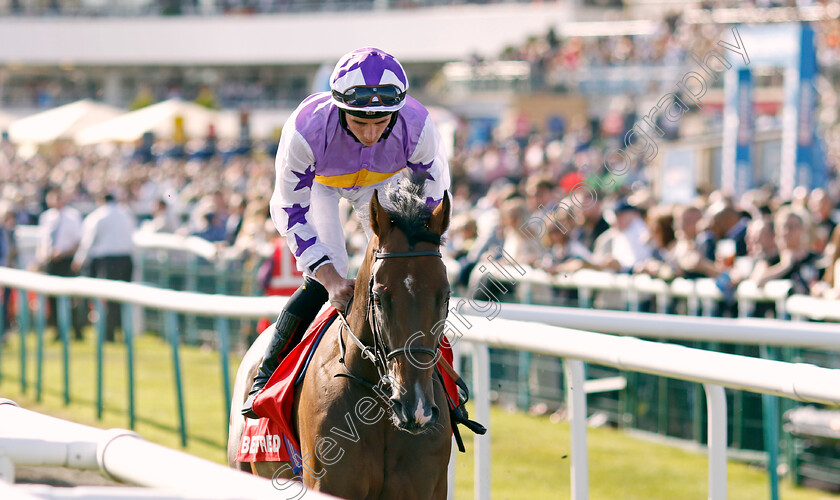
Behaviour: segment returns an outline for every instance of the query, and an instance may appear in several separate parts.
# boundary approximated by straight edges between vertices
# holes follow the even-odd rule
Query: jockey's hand
[[[327,287],[330,304],[340,311],[344,312],[345,309],[354,294],[355,279],[347,279],[341,278],[331,287]]]
[[[329,300],[330,304],[343,312],[353,295],[354,291],[355,279],[346,279],[339,274],[330,262],[319,267],[316,271],[316,277],[321,284],[325,287],[329,295]]]

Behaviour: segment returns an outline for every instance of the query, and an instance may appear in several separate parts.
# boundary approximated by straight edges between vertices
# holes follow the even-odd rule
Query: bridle
[[[338,312],[341,323],[338,334],[338,341],[340,352],[339,362],[346,372],[335,377],[346,377],[358,382],[372,389],[381,387],[351,373],[345,362],[345,345],[342,330],[346,329],[349,337],[361,350],[363,359],[368,359],[373,363],[379,376],[379,380],[382,385],[390,385],[391,381],[387,374],[387,363],[400,355],[405,355],[413,357],[414,353],[430,355],[434,360],[438,357],[439,344],[434,348],[419,346],[407,346],[391,349],[385,342],[374,308],[373,295],[374,278],[372,270],[368,285],[368,301],[366,307],[366,313],[371,326],[374,339],[374,346],[367,346],[354,334],[345,317],[345,312],[349,311],[352,301],[348,303],[344,312]],[[377,250],[374,254],[374,262],[381,259],[432,256],[442,258],[441,252],[437,251],[381,252]]]

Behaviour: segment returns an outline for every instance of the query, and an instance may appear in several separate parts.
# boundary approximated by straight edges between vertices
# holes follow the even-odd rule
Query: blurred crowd
[[[6,0],[0,3],[0,14],[27,15],[68,15],[125,16],[150,15],[164,16],[181,15],[250,15],[295,12],[350,10],[366,10],[381,5],[388,8],[414,8],[431,6],[494,3],[500,0],[390,0],[384,3],[373,0],[309,0],[305,2],[286,0],[147,0],[128,2],[108,2],[81,0]],[[722,0],[706,0],[689,4],[705,9],[722,8],[750,8],[799,7],[832,3],[824,0],[756,0],[744,1]],[[589,0],[582,3],[587,6],[621,8],[626,4],[621,0]]]
[[[80,148],[70,145],[52,145],[31,156],[21,156],[12,144],[0,141],[0,259],[0,265],[35,270],[58,276],[89,276],[127,281],[132,278],[135,231],[156,232],[198,237],[214,244],[231,258],[257,261],[277,236],[272,224],[268,223],[268,203],[274,184],[273,158],[263,153],[203,156],[161,155],[153,161],[119,148]],[[18,248],[18,232],[22,226],[35,226],[35,248]],[[112,306],[108,313],[107,339],[112,340],[120,322],[119,308]],[[72,318],[76,336],[80,336],[83,319],[82,304],[74,304]],[[7,324],[10,293],[5,292],[3,308]],[[52,304],[49,321],[54,323],[56,307]],[[170,152],[172,144],[164,146]]]
[[[7,0],[0,3],[0,15],[61,16],[168,16],[191,15],[249,15],[328,11],[369,10],[381,4],[382,7],[402,9],[455,4],[475,3],[480,4],[495,3],[494,0],[390,0],[386,2],[378,2],[374,0],[308,0],[303,2],[290,0],[154,0],[127,2],[108,2],[77,0]]]
[[[653,34],[617,36],[578,36],[561,38],[552,28],[545,37],[533,37],[522,45],[509,48],[501,55],[502,59],[530,62],[533,77],[547,87],[560,90],[568,84],[566,74],[588,67],[642,65],[671,66],[683,66],[689,49],[701,54],[713,47],[720,35],[720,27],[712,25],[699,25],[683,23],[681,14],[672,14],[660,20]]]
[[[534,36],[522,44],[509,47],[499,57],[503,60],[525,61],[530,64],[533,87],[561,91],[576,91],[577,81],[574,76],[577,71],[595,68],[644,66],[649,67],[681,67],[690,62],[688,51],[701,55],[714,48],[720,38],[730,36],[724,26],[713,24],[697,24],[686,22],[685,12],[675,11],[659,18],[653,32],[639,35],[561,36],[551,28],[545,36]],[[824,74],[831,75],[831,81],[837,80],[833,69],[840,53],[840,19],[808,23],[815,29],[819,60]],[[663,89],[649,87],[646,92],[661,93]],[[781,6],[786,2],[776,2],[780,5],[767,5],[758,7]],[[835,2],[812,2],[826,4]],[[747,2],[733,2],[741,5]],[[668,80],[667,85],[672,86],[672,82]],[[472,61],[478,63],[480,58]]]
[[[597,167],[604,164],[604,155],[618,146],[616,137],[598,133],[603,124],[581,122],[565,124],[543,133],[527,132],[478,146],[460,149],[453,161],[454,214],[449,243],[452,254],[461,264],[460,286],[475,288],[477,275],[472,268],[489,254],[500,259],[504,253],[521,265],[561,276],[584,268],[617,273],[647,274],[663,280],[713,278],[727,302],[716,314],[734,314],[734,291],[741,282],[750,280],[760,287],[772,280],[791,280],[793,293],[840,299],[839,258],[840,254],[840,190],[836,168],[830,174],[832,180],[823,187],[811,191],[799,186],[790,199],[782,199],[774,186],[767,184],[733,199],[712,188],[697,186],[696,197],[677,204],[661,204],[651,188],[650,170],[637,162],[623,175],[612,177],[617,183],[608,190],[599,192],[595,201],[584,210],[570,200],[570,193],[581,181],[594,186]],[[575,293],[556,289],[554,303],[575,303]],[[618,128],[623,131],[634,118],[629,115]],[[756,314],[770,314],[770,310],[757,309]]]
[[[773,279],[792,279],[794,292],[840,299],[838,207],[836,180],[824,189],[796,189],[792,200],[782,200],[770,185],[733,200],[716,191],[698,189],[697,198],[678,205],[661,205],[649,189],[643,168],[633,168],[611,191],[598,193],[598,199],[582,211],[568,199],[570,190],[589,175],[578,167],[602,162],[604,147],[591,139],[588,126],[571,126],[555,136],[533,133],[518,140],[494,141],[480,148],[458,148],[452,161],[453,215],[447,246],[449,257],[458,263],[460,292],[475,284],[475,265],[489,255],[502,256],[502,252],[521,265],[563,275],[585,268],[620,273],[643,273],[666,280],[677,278],[714,278],[724,295],[730,297],[740,281],[751,280],[760,286]],[[8,237],[18,225],[48,225],[44,215],[56,206],[55,197],[78,211],[78,237],[70,246],[77,254],[88,218],[109,201],[128,208],[135,230],[196,236],[237,252],[240,258],[265,258],[256,254],[258,246],[279,241],[269,217],[268,204],[274,185],[273,156],[257,151],[247,154],[188,159],[163,156],[147,162],[120,149],[55,146],[25,159],[8,142],[0,147],[0,175],[5,181],[0,192],[0,219],[6,244],[0,238],[0,264],[16,266],[8,251]],[[356,220],[347,210],[346,232],[350,254],[361,252],[366,243]],[[83,272],[90,262],[70,254],[70,271]],[[46,271],[50,259],[40,253],[28,266]]]
[[[810,191],[798,187],[792,200],[781,200],[770,187],[753,190],[734,200],[717,191],[702,193],[683,204],[659,204],[643,186],[632,190],[628,185],[579,209],[569,197],[569,190],[550,177],[536,176],[518,183],[503,180],[495,182],[484,196],[469,196],[459,185],[456,189],[455,214],[451,231],[450,250],[461,265],[460,285],[475,290],[482,275],[473,268],[489,257],[512,261],[526,268],[540,269],[551,275],[568,275],[584,268],[614,273],[646,274],[669,282],[678,277],[689,279],[713,278],[726,301],[714,314],[735,315],[734,289],[742,282],[749,280],[761,287],[771,280],[790,280],[793,292],[840,300],[840,231],[837,227],[840,214],[836,193],[820,188]],[[554,304],[574,304],[578,298],[574,291],[555,290]],[[773,314],[771,309],[758,309],[757,315]],[[617,307],[604,302],[602,307]]]
[[[451,163],[454,206],[448,246],[449,256],[458,262],[461,292],[475,284],[474,267],[483,257],[504,252],[520,264],[559,274],[586,268],[619,273],[642,273],[666,280],[677,278],[713,278],[728,300],[739,283],[749,279],[760,286],[773,279],[791,279],[796,292],[840,299],[837,262],[839,248],[837,170],[828,186],[810,192],[799,187],[791,200],[782,200],[770,185],[733,200],[701,185],[696,198],[677,205],[660,205],[651,189],[650,171],[636,163],[609,192],[598,193],[598,200],[585,210],[556,210],[568,206],[571,187],[591,177],[584,165],[599,165],[637,119],[631,105],[613,115],[567,122],[560,118],[549,122],[544,132],[525,120],[518,120],[510,131],[488,130],[481,139],[459,137]],[[110,199],[129,209],[136,230],[198,236],[244,259],[261,257],[255,250],[267,243],[282,246],[268,216],[268,202],[274,186],[273,150],[252,149],[222,155],[213,150],[201,155],[138,154],[132,147],[76,147],[60,143],[23,157],[11,144],[0,142],[0,264],[47,269],[50,260],[41,253],[31,262],[14,258],[12,233],[17,225],[48,225],[43,217],[52,207],[49,192],[79,212],[80,224]],[[720,38],[720,26],[686,24],[678,14],[664,18],[654,35],[559,38],[553,31],[508,50],[503,57],[527,61],[548,84],[584,66],[681,65],[689,49],[700,54]],[[840,21],[817,23],[821,58],[830,60],[840,53]],[[219,89],[202,88],[224,102],[244,93],[256,99],[274,88],[221,81]],[[351,254],[362,250],[366,242],[348,208],[345,229]],[[70,259],[68,271],[93,273],[87,258]],[[837,109],[823,91],[820,114]],[[840,152],[829,146],[828,162],[836,168]],[[537,240],[522,227],[541,227]],[[828,127],[826,141],[831,146],[834,131]],[[159,153],[172,145],[157,144],[154,149]],[[280,2],[251,2],[266,7]],[[569,300],[558,291],[557,301]]]
[[[662,94],[673,86],[672,78],[657,78],[655,74],[633,71],[637,67],[681,69],[692,62],[687,53],[704,54],[728,33],[724,26],[713,24],[695,24],[685,21],[685,12],[677,10],[671,13],[650,13],[656,24],[653,32],[635,35],[564,36],[553,29],[510,47],[498,55],[499,59],[529,62],[531,76],[527,90],[549,90],[559,92],[602,92],[605,87],[611,93],[626,92]],[[224,107],[253,106],[282,106],[303,99],[309,90],[305,77],[300,81],[284,81],[271,71],[228,71],[214,67],[209,73],[218,72],[217,78],[196,77],[197,72],[174,73],[165,81],[136,79],[135,88],[124,88],[121,95],[139,97],[150,89],[154,102],[177,96],[198,100],[203,92],[213,95],[214,104]],[[49,78],[38,72],[22,72],[0,89],[0,102],[17,106],[49,107],[85,98],[101,98],[101,83],[78,71],[71,75],[57,72]],[[840,76],[836,63],[840,58],[840,19],[810,23],[817,32],[818,55],[822,74],[835,88],[840,89]],[[219,1],[212,6],[220,13],[268,12],[286,5],[304,5],[295,2],[275,1]],[[604,76],[602,82],[590,71],[601,68],[626,68],[630,73],[624,82],[616,82],[616,75]],[[783,73],[770,71],[762,85],[778,86],[782,84]],[[837,92],[822,87],[820,94],[830,108],[835,107]],[[61,12],[73,12],[70,2],[52,1]],[[321,2],[324,9],[343,10],[342,2]],[[148,9],[166,10],[167,1],[148,2]],[[177,10],[187,12],[195,9],[191,2],[183,1]],[[760,7],[783,5],[785,2],[755,2]],[[479,65],[484,59],[475,55],[469,62]],[[11,10],[0,1],[0,15]],[[396,7],[414,2],[390,2],[389,6]],[[629,80],[645,81],[643,89]],[[31,2],[34,8],[44,2]],[[207,7],[208,2],[201,2],[202,9]],[[364,0],[369,6],[373,0]]]
[[[0,212],[20,224],[37,224],[40,216],[47,208],[46,192],[56,187],[65,199],[84,214],[90,213],[107,194],[129,207],[137,218],[139,230],[165,232],[199,236],[211,242],[232,246],[248,246],[244,239],[265,232],[264,224],[268,215],[268,200],[272,193],[274,180],[273,159],[263,154],[239,155],[186,158],[172,155],[149,161],[118,148],[79,148],[69,145],[46,148],[31,157],[21,158],[10,143],[0,146],[0,174],[5,181],[0,192]]]

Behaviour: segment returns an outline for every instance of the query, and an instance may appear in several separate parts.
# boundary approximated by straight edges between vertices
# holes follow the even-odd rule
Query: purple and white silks
[[[345,238],[338,207],[339,198],[347,198],[361,220],[366,234],[370,238],[368,204],[374,190],[384,191],[388,185],[399,180],[399,171],[408,170],[427,172],[430,176],[426,182],[427,203],[435,206],[450,185],[449,168],[438,131],[425,108],[413,98],[408,97],[389,136],[371,147],[366,147],[352,137],[339,123],[339,110],[328,92],[312,95],[303,101],[287,121],[281,137],[276,159],[276,183],[270,206],[272,219],[297,259],[299,270],[313,276],[316,269],[311,267],[326,256],[340,274],[346,276],[348,267]]]

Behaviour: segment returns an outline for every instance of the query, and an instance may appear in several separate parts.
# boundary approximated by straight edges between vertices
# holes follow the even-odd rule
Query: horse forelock
[[[428,229],[427,225],[433,210],[427,205],[425,195],[426,174],[417,174],[402,178],[399,183],[389,189],[385,196],[387,203],[383,205],[390,218],[394,223],[405,235],[411,247],[420,242],[427,242],[440,246],[443,242],[442,236]]]

